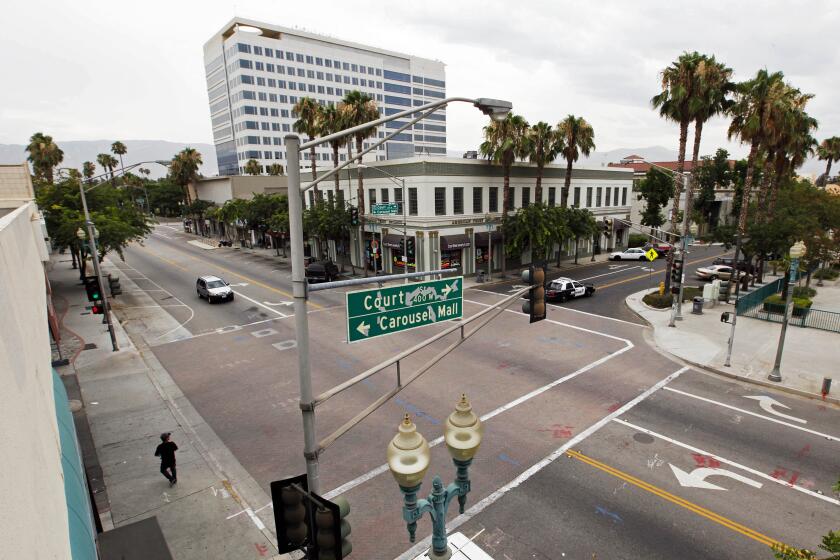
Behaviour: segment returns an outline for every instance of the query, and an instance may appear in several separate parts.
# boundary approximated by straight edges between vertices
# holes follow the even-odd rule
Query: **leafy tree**
[[[245,218],[251,228],[259,232],[262,239],[271,228],[271,218],[276,214],[283,211],[288,211],[288,200],[286,195],[257,193],[253,197],[244,207],[245,214]]]
[[[93,178],[96,173],[96,168],[94,163],[89,161],[84,161],[82,169],[82,173],[85,180],[89,181]]]
[[[706,156],[702,158],[700,164],[693,169],[693,182],[697,184],[699,188],[693,205],[692,222],[712,224],[712,214],[716,197],[716,189],[722,187],[728,187],[732,181],[728,158],[729,154],[725,149],[719,148],[713,157]]]
[[[674,192],[674,181],[671,175],[665,173],[652,166],[646,174],[645,178],[641,182],[639,188],[639,194],[646,204],[642,213],[641,224],[651,228],[651,236],[653,233],[654,229],[658,229],[665,221],[661,212],[662,208],[666,205]]]
[[[547,123],[540,121],[529,128],[526,132],[523,139],[523,152],[526,153],[531,163],[535,164],[537,171],[536,175],[535,202],[542,202],[542,182],[545,164],[549,164],[555,160],[559,152],[559,145],[556,131]]]
[[[53,171],[63,160],[63,152],[53,140],[53,138],[40,132],[36,132],[30,139],[30,141],[25,150],[29,153],[27,160],[32,163],[34,174],[37,179],[45,181],[48,183],[53,183]]]
[[[827,161],[825,174],[817,180],[818,186],[823,186],[829,182],[831,167],[833,162],[840,161],[840,137],[834,136],[822,141],[818,148],[818,159]]]
[[[189,191],[189,184],[197,179],[199,175],[198,170],[203,163],[201,153],[191,147],[187,147],[173,157],[169,167],[169,178],[176,184],[180,186],[184,194],[184,200],[187,205],[191,202],[191,197]]]
[[[303,96],[293,107],[293,112],[298,118],[293,124],[293,131],[306,135],[310,140],[321,134],[319,129],[321,106],[313,97]],[[313,181],[317,178],[316,167],[316,149],[313,145],[310,149],[310,158],[312,177]],[[317,198],[317,186],[315,190]]]
[[[285,209],[278,211],[269,218],[269,227],[272,232],[279,232],[283,234],[282,237],[284,241],[280,243],[283,249],[283,256],[286,256],[285,238],[288,237],[289,229],[289,219],[288,204]],[[279,257],[279,248],[276,244],[275,248],[277,252],[276,253]]]
[[[236,240],[240,238],[240,226],[244,227],[247,231],[248,206],[249,202],[242,199],[232,199],[226,201],[219,209],[217,213],[218,219],[226,226],[233,226]]]
[[[207,213],[210,208],[215,206],[215,203],[211,201],[197,199],[185,206],[185,215],[191,217],[196,225],[196,230],[199,234],[203,234],[205,231],[205,220],[207,217]]]
[[[568,208],[566,214],[571,235],[575,240],[575,250],[574,263],[578,264],[579,241],[583,238],[588,238],[592,236],[596,233],[598,228],[596,220],[591,211],[587,209],[577,208]]]
[[[160,214],[171,217],[181,215],[181,207],[185,202],[183,189],[169,178],[165,178],[157,181],[151,181],[146,183],[146,188],[149,198],[149,206],[156,214]]]
[[[561,207],[566,208],[568,204],[568,200],[573,164],[578,160],[580,155],[588,156],[595,148],[594,139],[594,128],[584,119],[570,114],[563,120],[558,123],[556,132],[558,140],[560,153],[567,163],[564,184],[561,195]]]
[[[256,159],[249,159],[244,166],[244,170],[246,174],[254,176],[261,175],[262,173],[262,167]]]
[[[485,139],[479,147],[481,155],[492,161],[501,165],[503,172],[503,205],[502,209],[503,223],[507,217],[511,207],[510,182],[510,169],[515,160],[525,156],[525,143],[524,138],[529,126],[526,120],[522,117],[509,112],[502,121],[492,121],[482,129]],[[502,275],[506,274],[506,263],[503,252],[502,257]],[[506,230],[502,226],[502,242],[506,247]]]
[[[319,249],[319,253],[323,252],[325,242],[331,239],[337,243],[349,234],[350,222],[350,213],[348,207],[339,205],[334,199],[329,201],[319,200],[304,211],[303,221],[305,234],[315,238]]]
[[[279,176],[284,174],[284,169],[282,165],[277,163],[272,163],[268,168],[268,175],[273,176]]]
[[[544,261],[548,259],[555,243],[561,243],[572,236],[565,209],[557,207],[551,207],[538,202],[519,209],[513,216],[505,216],[503,223],[503,228],[506,233],[505,250],[510,255],[518,254],[530,247],[532,254],[532,261]]]

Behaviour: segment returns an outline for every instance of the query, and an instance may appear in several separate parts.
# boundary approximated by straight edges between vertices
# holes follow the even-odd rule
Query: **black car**
[[[337,265],[328,259],[323,261],[311,261],[307,263],[305,270],[305,276],[310,283],[323,282],[329,282],[337,279],[339,275],[339,271]]]
[[[559,278],[550,282],[546,290],[546,300],[564,302],[570,299],[581,297],[588,297],[593,295],[595,291],[594,285],[590,284],[583,284],[575,280],[567,278]]]

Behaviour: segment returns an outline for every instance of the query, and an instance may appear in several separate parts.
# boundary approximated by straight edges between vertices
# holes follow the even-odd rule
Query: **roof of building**
[[[629,156],[623,159],[621,163],[608,163],[608,167],[615,168],[620,168],[633,169],[635,174],[645,174],[653,165],[658,167],[676,171],[679,165],[678,161],[665,161],[649,162],[645,161],[639,162],[624,162],[624,160],[633,158],[636,156]],[[684,163],[684,171],[691,171],[693,168],[693,162],[687,159]],[[731,169],[733,167],[736,160],[731,159],[727,160]]]
[[[6,164],[0,165],[0,208],[16,208],[35,198],[29,167],[25,162],[20,164]]]

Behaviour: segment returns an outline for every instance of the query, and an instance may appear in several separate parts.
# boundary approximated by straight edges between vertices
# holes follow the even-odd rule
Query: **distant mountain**
[[[218,174],[215,150],[214,145],[203,143],[182,143],[159,140],[122,140],[128,149],[127,154],[123,157],[125,165],[142,161],[169,160],[178,152],[186,147],[193,147],[202,154],[203,164],[199,172],[206,176],[213,176]],[[101,153],[110,153],[111,140],[95,140],[93,141],[62,141],[59,145],[65,154],[61,167],[68,167],[81,168],[83,161],[89,161],[96,162],[96,156]],[[0,144],[0,164],[18,164],[24,162],[27,156],[24,145],[12,144]],[[142,166],[149,169],[153,178],[164,176],[166,172],[166,168],[160,165],[150,164]]]

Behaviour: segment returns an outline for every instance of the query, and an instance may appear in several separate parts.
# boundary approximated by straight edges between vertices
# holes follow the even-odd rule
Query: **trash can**
[[[698,315],[703,313],[703,308],[704,298],[701,296],[695,296],[693,299],[692,314],[698,314]]]

